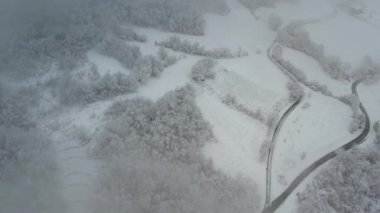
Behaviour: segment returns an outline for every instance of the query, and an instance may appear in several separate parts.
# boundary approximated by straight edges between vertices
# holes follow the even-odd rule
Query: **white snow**
[[[41,123],[41,127],[47,132],[56,150],[57,156],[57,162],[60,170],[63,190],[62,195],[65,200],[68,212],[73,213],[91,213],[91,199],[94,194],[93,181],[95,180],[100,163],[89,157],[88,150],[92,143],[82,145],[78,137],[79,131],[82,131],[90,136],[96,133],[100,129],[104,110],[108,108],[110,102],[98,102],[83,108],[79,108],[75,107],[71,109],[61,111],[59,115],[53,114],[47,118]]]
[[[154,100],[158,99],[168,92],[184,86],[190,81],[190,74],[192,66],[196,63],[199,58],[197,57],[187,57],[187,58],[179,60],[177,63],[169,67],[161,74],[159,78],[154,78],[150,79],[147,83],[139,88],[138,95]]]
[[[367,85],[363,83],[362,84],[358,86],[358,93],[362,102],[364,107],[366,108],[367,112],[369,115],[372,126],[375,122],[380,121],[380,96],[378,95],[374,95],[374,92],[380,91],[380,83],[378,80],[377,82]],[[375,135],[373,129],[371,129],[370,136],[366,143],[364,144],[372,143],[373,140]]]
[[[294,110],[285,122],[281,131],[279,134],[276,148],[274,154],[273,163],[272,192],[274,197],[279,195],[297,175],[310,165],[321,157],[344,144],[356,136],[349,133],[348,128],[350,121],[351,111],[349,107],[334,99],[311,91],[305,98],[301,106]],[[305,108],[305,103],[310,103],[309,107]]]
[[[380,61],[380,42],[376,42],[380,36],[380,30],[357,19],[341,11],[338,11],[336,16],[327,22],[322,22],[320,23],[307,25],[306,28],[309,31],[311,40],[323,45],[327,54],[330,55],[337,55],[342,58],[344,62],[348,62],[354,67],[358,66],[363,57],[367,55],[371,56],[376,61]]]
[[[215,167],[223,171],[232,176],[241,175],[250,177],[257,183],[260,195],[265,195],[265,164],[259,162],[258,156],[259,156],[260,145],[265,140],[266,127],[257,121],[235,110],[233,110],[220,102],[213,94],[208,91],[204,91],[197,99],[197,103],[206,119],[211,125],[217,141],[216,143],[208,144],[204,149],[204,154],[213,160]]]
[[[252,111],[259,109],[267,116],[272,113],[278,113],[287,102],[288,92],[285,84],[290,80],[267,58],[266,51],[276,37],[276,33],[269,30],[265,20],[272,14],[280,15],[287,24],[293,20],[314,20],[330,17],[322,22],[306,25],[312,40],[324,45],[327,54],[336,54],[356,66],[364,55],[369,54],[376,60],[380,60],[380,42],[376,42],[380,31],[361,21],[342,12],[338,12],[335,17],[329,16],[335,12],[329,1],[304,0],[297,4],[281,2],[274,8],[265,8],[258,10],[256,14],[261,19],[256,19],[248,10],[234,0],[229,0],[231,14],[224,16],[206,14],[206,36],[192,36],[173,33],[152,29],[134,28],[136,32],[147,36],[147,43],[129,42],[140,47],[143,55],[156,54],[159,47],[155,45],[155,41],[163,41],[173,35],[204,45],[208,49],[226,47],[234,51],[240,47],[249,53],[247,57],[218,60],[216,79],[208,81],[204,86],[196,85],[198,93],[196,102],[205,118],[211,125],[217,142],[208,144],[203,149],[205,156],[211,159],[216,168],[231,176],[241,175],[251,177],[257,184],[262,203],[264,202],[265,190],[266,162],[259,162],[260,147],[267,138],[268,128],[258,121],[223,103],[222,98],[229,94],[236,96],[237,102]],[[49,116],[41,125],[46,129],[57,149],[58,162],[63,173],[64,195],[68,202],[69,212],[88,213],[92,192],[92,182],[97,173],[99,162],[88,157],[88,150],[92,144],[80,145],[78,138],[74,137],[75,132],[83,130],[92,135],[102,128],[102,114],[114,101],[138,96],[148,98],[155,101],[166,93],[189,83],[195,85],[190,78],[191,68],[201,57],[187,55],[179,60],[175,65],[169,67],[157,78],[153,78],[140,86],[136,94],[121,96],[80,107],[65,109]],[[348,127],[351,120],[351,111],[347,106],[332,98],[307,90],[307,95],[299,107],[294,110],[285,122],[279,135],[273,161],[272,198],[280,194],[298,174],[317,159],[345,143],[357,135],[348,133]],[[315,60],[297,51],[285,48],[283,56],[306,73],[308,80],[315,81],[327,86],[336,95],[350,94],[350,85],[330,79],[321,69]],[[380,120],[380,98],[373,94],[380,88],[378,84],[359,87],[359,94],[373,121]],[[92,50],[87,53],[90,62],[95,64],[101,74],[112,73],[119,71],[129,73],[118,61]],[[296,194],[293,192],[278,212],[296,212]],[[318,172],[314,172],[294,191],[300,191]],[[170,54],[181,56],[185,55],[168,50]]]
[[[351,94],[351,84],[348,82],[344,82],[333,79],[326,74],[316,60],[309,56],[301,52],[287,47],[283,47],[283,58],[290,61],[293,65],[303,71],[303,73],[307,76],[307,80],[310,82],[314,81],[318,82],[322,85],[325,85],[334,95],[338,96],[347,95]]]
[[[270,15],[275,15],[282,18],[284,25],[286,25],[293,21],[313,20],[317,20],[321,18],[327,17],[334,13],[334,8],[331,7],[331,1],[327,0],[317,0],[319,1],[311,0],[302,0],[295,3],[288,1],[279,1],[274,8],[267,8],[263,7],[259,9],[256,13],[260,18],[263,17],[266,21]]]
[[[131,72],[123,66],[120,62],[115,59],[99,53],[95,50],[90,50],[87,54],[90,63],[93,63],[97,67],[99,74],[104,75],[108,73],[112,74],[113,73],[119,72],[126,73],[126,74]]]

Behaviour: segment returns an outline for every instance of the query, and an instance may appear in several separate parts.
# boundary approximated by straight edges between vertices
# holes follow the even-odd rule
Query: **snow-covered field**
[[[351,111],[349,107],[334,99],[309,91],[300,107],[295,110],[289,117],[279,135],[276,149],[273,161],[273,195],[278,196],[289,184],[294,178],[315,161],[324,155],[346,143],[346,142],[355,137],[348,132],[348,125],[350,121]]]
[[[342,11],[338,10],[336,15],[328,21],[314,24],[307,25],[306,28],[309,31],[311,39],[316,42],[323,45],[327,54],[332,55],[336,55],[342,58],[343,61],[350,63],[353,68],[357,67],[360,63],[364,56],[369,55],[376,61],[380,61],[380,55],[379,51],[380,45],[376,40],[380,35],[380,30]]]
[[[102,130],[105,121],[104,114],[111,105],[117,101],[138,97],[156,101],[168,92],[189,85],[195,87],[196,103],[205,119],[210,125],[216,140],[204,145],[202,152],[206,158],[210,159],[215,168],[232,177],[242,176],[247,177],[257,184],[261,207],[264,207],[266,191],[266,161],[260,161],[260,151],[264,142],[270,140],[272,131],[265,121],[274,116],[280,117],[285,108],[290,104],[287,86],[290,80],[267,56],[267,51],[275,40],[278,33],[269,29],[267,20],[273,14],[282,18],[284,27],[292,21],[309,21],[306,27],[312,41],[323,45],[326,53],[338,56],[356,68],[365,55],[371,56],[375,62],[380,62],[380,29],[364,21],[365,19],[380,27],[380,6],[377,1],[373,0],[358,6],[365,11],[359,18],[351,15],[327,0],[280,1],[273,7],[258,9],[254,15],[236,0],[227,0],[231,12],[223,16],[210,13],[205,13],[205,36],[179,34],[151,28],[133,27],[134,32],[147,37],[147,43],[126,41],[139,47],[142,55],[157,54],[160,48],[158,44],[172,36],[177,36],[184,40],[198,43],[207,49],[228,48],[234,52],[240,49],[247,52],[247,56],[216,60],[215,78],[201,83],[193,81],[191,77],[193,66],[204,57],[168,50],[169,55],[177,56],[178,62],[165,68],[158,76],[139,84],[136,94],[119,94],[112,98],[99,100],[92,103],[62,108],[50,102],[51,97],[42,98],[41,109],[49,111],[37,126],[48,134],[56,150],[56,155],[62,178],[63,194],[69,213],[90,213],[92,199],[95,192],[94,182],[103,163],[90,156],[90,151],[95,145],[91,138]],[[334,98],[312,91],[304,86],[305,95],[301,103],[288,117],[280,130],[273,155],[271,196],[272,200],[282,193],[299,174],[319,158],[341,146],[357,136],[358,132],[351,134],[349,130],[352,112],[351,108]],[[315,59],[298,51],[284,47],[282,57],[304,72],[308,81],[325,85],[336,97],[351,94],[351,82],[345,82],[333,79],[326,74]],[[101,76],[119,72],[130,75],[133,71],[125,68],[122,63],[114,58],[101,54],[94,48],[87,52],[88,64],[94,65]],[[361,84],[358,89],[359,96],[369,114],[372,124],[380,119],[380,96],[376,94],[380,89],[380,83],[376,82],[369,85]],[[289,213],[297,211],[297,196],[321,169],[317,169],[296,189],[276,212]],[[261,121],[248,113],[260,112]],[[231,97],[240,109],[225,100]],[[372,140],[375,136],[373,130],[368,140]],[[43,81],[50,76],[43,76],[38,80]]]
[[[300,4],[279,3],[275,8],[260,9],[256,15],[264,18],[256,20],[247,9],[235,1],[228,1],[232,13],[225,16],[206,14],[206,36],[191,36],[159,31],[154,29],[136,28],[136,33],[147,35],[148,43],[133,43],[140,47],[143,54],[154,54],[159,50],[155,43],[165,40],[173,35],[204,45],[207,49],[225,47],[234,50],[241,48],[250,55],[241,58],[218,60],[217,78],[202,85],[197,85],[197,104],[205,118],[211,125],[217,141],[204,147],[204,155],[213,161],[215,167],[232,176],[247,176],[257,183],[262,202],[264,202],[266,163],[258,161],[261,144],[268,138],[268,126],[223,103],[223,99],[228,95],[236,97],[236,101],[252,111],[261,110],[265,117],[278,112],[288,103],[286,85],[289,80],[266,56],[266,52],[277,34],[268,29],[265,19],[274,13],[282,17],[285,23],[296,20],[317,20],[333,14],[334,9],[329,2],[304,1]],[[348,132],[351,110],[347,106],[336,100],[314,92],[307,90],[307,94],[300,106],[289,117],[279,135],[273,161],[272,197],[278,196],[300,172],[320,157],[356,136]],[[377,57],[378,48],[374,42],[378,31],[343,13],[339,12],[332,20],[306,25],[313,41],[322,43],[328,53],[339,55],[353,63],[358,63],[359,58],[367,54]],[[78,146],[75,140],[65,139],[65,132],[79,127],[94,130],[100,121],[99,117],[110,102],[94,104],[84,109],[71,111],[64,120],[66,129],[53,134],[57,141],[69,141],[58,146],[63,149],[75,147],[69,151],[60,153],[63,167],[68,174],[67,184],[74,185],[75,193],[78,197],[69,196],[70,202],[75,202],[91,193],[91,175],[96,175],[96,163],[90,161],[86,153],[86,146]],[[191,83],[190,74],[191,68],[201,57],[169,52],[182,58],[175,65],[166,69],[159,78],[150,80],[140,87],[136,95],[156,100],[167,92]],[[350,94],[350,84],[333,80],[326,75],[315,60],[295,50],[284,48],[284,57],[305,73],[309,81],[315,81],[327,86],[337,96]],[[88,54],[90,62],[94,63],[102,74],[118,71],[129,72],[113,59],[91,50]],[[277,212],[294,212],[296,208],[296,197],[294,192],[285,204]],[[363,86],[360,91],[363,95],[366,102],[371,101],[370,89]],[[314,173],[296,190],[302,190],[306,183],[311,180]],[[371,115],[379,114],[374,107],[369,111]],[[359,30],[369,32],[361,34],[361,39],[357,38]],[[347,51],[348,46],[356,51]],[[368,105],[375,106],[376,102]]]

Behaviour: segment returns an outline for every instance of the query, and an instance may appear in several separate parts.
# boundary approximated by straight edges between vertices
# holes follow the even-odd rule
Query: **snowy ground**
[[[193,36],[176,34],[150,29],[136,28],[136,32],[147,36],[148,43],[132,43],[140,47],[143,54],[154,54],[159,50],[154,42],[166,40],[172,35],[177,35],[184,39],[198,42],[208,49],[226,47],[234,51],[241,47],[248,52],[249,56],[235,59],[218,60],[217,77],[203,85],[196,85],[198,95],[196,100],[206,120],[210,122],[217,141],[204,147],[204,154],[211,159],[216,167],[230,176],[242,175],[250,177],[257,183],[262,203],[264,202],[265,188],[266,162],[259,162],[259,152],[261,144],[268,138],[268,128],[264,124],[253,118],[224,104],[221,99],[227,95],[236,96],[238,102],[251,111],[261,110],[266,118],[272,113],[279,113],[282,108],[288,104],[286,84],[289,80],[266,56],[266,51],[276,37],[276,33],[267,28],[266,18],[273,14],[278,14],[287,23],[293,20],[317,19],[333,13],[334,9],[327,0],[322,1],[304,0],[299,4],[281,3],[274,8],[261,9],[255,14],[261,18],[256,20],[249,11],[234,0],[229,0],[231,13],[226,16],[206,14],[206,36]],[[140,96],[155,100],[161,97],[167,92],[191,83],[190,75],[192,66],[201,58],[170,51],[168,52],[182,57],[176,64],[167,68],[159,78],[152,79],[140,86],[137,94],[117,97],[110,100],[96,102],[81,108],[74,107],[49,116],[42,125],[50,135],[57,149],[58,160],[64,174],[65,193],[71,212],[86,213],[87,204],[92,193],[91,183],[100,163],[88,157],[88,150],[92,144],[80,144],[81,131],[91,135],[101,128],[103,112],[115,101],[124,98]],[[336,100],[311,91],[307,90],[307,94],[301,105],[292,112],[280,132],[273,161],[272,198],[276,197],[301,171],[321,156],[338,147],[356,136],[348,133],[351,111],[347,106]],[[380,31],[339,11],[337,17],[323,23],[307,25],[312,40],[324,44],[327,53],[340,55],[345,61],[356,63],[366,54],[370,54],[376,59],[380,59],[379,42],[373,43],[379,35]],[[330,79],[313,59],[299,52],[284,48],[284,57],[303,70],[310,81],[316,81],[326,85],[336,95],[350,94],[350,85]],[[373,91],[380,91],[379,84],[369,86],[359,86],[359,93],[371,117],[379,119],[380,99],[373,96]],[[88,54],[89,61],[96,65],[101,74],[118,71],[129,72],[117,61],[91,50]],[[296,212],[296,197],[294,192],[277,212]],[[313,172],[296,190],[300,191],[317,172]]]
[[[290,61],[295,67],[303,71],[303,72],[307,78],[307,81],[312,82],[317,82],[321,84],[326,86],[335,96],[340,96],[347,95],[351,94],[351,84],[348,82],[344,82],[333,79],[326,74],[316,60],[305,54],[301,52],[287,47],[283,47],[283,58]]]
[[[371,118],[371,124],[373,125],[376,121],[380,121],[380,96],[376,95],[373,95],[374,91],[380,91],[380,82],[376,82],[375,84],[368,84],[370,85],[363,84],[358,87],[358,92],[360,96],[362,102],[368,113],[370,118]],[[368,140],[368,142],[369,142],[373,141],[374,137],[374,133],[373,129],[371,129],[370,136]]]
[[[297,175],[319,158],[344,144],[351,139],[356,137],[348,132],[348,125],[350,122],[351,111],[349,107],[336,100],[314,92],[308,92],[301,106],[294,111],[289,117],[279,135],[276,149],[274,154],[273,165],[273,196],[278,196]]]
[[[94,64],[97,67],[99,74],[103,75],[108,73],[111,74],[118,72],[127,73],[131,72],[125,68],[120,62],[114,59],[99,53],[95,50],[90,50],[87,55],[89,62]]]
[[[100,165],[97,161],[88,156],[88,150],[91,145],[89,138],[100,129],[103,112],[108,106],[107,102],[103,103],[99,102],[83,108],[77,108],[61,111],[59,115],[54,114],[45,119],[41,126],[49,135],[57,153],[57,161],[62,174],[63,196],[65,200],[68,212],[77,213],[90,213],[91,198],[94,193],[92,184],[96,177],[98,169]]]
[[[342,58],[343,61],[351,64],[353,68],[357,67],[364,56],[369,55],[376,61],[380,61],[380,43],[376,42],[380,35],[380,30],[342,11],[338,10],[337,15],[333,18],[326,22],[322,22],[320,23],[307,25],[306,28],[310,34],[311,40],[323,45],[327,54],[330,55],[336,55]]]
[[[334,9],[331,5],[331,1],[327,0],[322,0],[318,1],[312,0],[304,0],[302,1],[298,1],[292,3],[291,1],[283,1],[278,2],[274,8],[266,8],[264,7],[259,9],[256,13],[256,15],[263,19],[267,20],[269,16],[274,15],[281,17],[283,19],[284,25],[286,25],[293,21],[313,20],[317,20],[324,17],[327,17],[334,13]]]

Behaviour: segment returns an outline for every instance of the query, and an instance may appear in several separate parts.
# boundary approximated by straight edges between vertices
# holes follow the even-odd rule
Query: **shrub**
[[[133,31],[133,29],[128,27],[117,25],[113,27],[113,32],[115,36],[116,37],[123,40],[130,41],[146,42],[147,40],[146,36],[137,34],[137,33]]]
[[[166,50],[162,47],[161,48],[160,46],[159,51],[157,55],[158,59],[162,62],[163,66],[164,67],[168,67],[176,63],[178,59],[174,56],[169,56],[169,55]]]
[[[116,59],[123,64],[126,68],[131,69],[135,66],[137,60],[138,61],[141,57],[141,53],[139,47],[130,45],[125,42],[125,41],[115,38],[110,38],[112,39],[107,39],[100,45],[99,50],[102,54],[112,57]]]
[[[207,58],[199,60],[192,68],[192,71],[191,76],[192,74],[192,79],[197,82],[202,82],[208,79],[213,79],[215,78],[215,74],[213,70],[217,63],[215,60],[208,58]]]
[[[364,115],[363,115],[356,110],[355,110],[352,115],[352,120],[349,127],[349,131],[352,133],[353,133],[358,130],[363,128],[365,124],[365,119]]]
[[[296,101],[300,96],[304,94],[304,92],[301,86],[298,84],[294,82],[288,82],[287,84],[287,88],[289,92],[289,101],[292,102]]]
[[[378,120],[374,125],[374,127],[373,127],[376,134],[376,143],[379,144],[380,142],[380,123]]]
[[[143,56],[136,64],[136,66],[133,71],[135,75],[136,75],[139,82],[146,82],[148,79],[152,77],[156,77],[160,75],[164,68],[162,61],[157,59],[155,56]]]

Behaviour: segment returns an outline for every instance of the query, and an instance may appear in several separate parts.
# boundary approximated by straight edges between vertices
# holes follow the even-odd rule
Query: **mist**
[[[143,0],[0,0],[0,213],[177,213],[327,212],[334,208],[337,212],[379,212],[378,185],[380,129],[379,98],[373,91],[380,91],[379,31],[380,27],[380,5],[374,1],[344,0]]]

